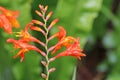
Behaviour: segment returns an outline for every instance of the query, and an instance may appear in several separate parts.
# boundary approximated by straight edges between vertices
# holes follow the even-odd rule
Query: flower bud
[[[41,61],[41,63],[45,66],[47,66],[47,63],[45,61]]]
[[[53,72],[57,69],[55,68],[50,68],[49,71],[49,73]]]
[[[54,58],[50,58],[49,61],[50,62],[54,61],[56,58],[52,57]]]
[[[46,21],[52,16],[53,12],[51,10],[51,13],[50,11],[46,17]]]
[[[44,18],[43,17],[42,13],[37,10],[35,11],[40,17]]]
[[[47,75],[43,73],[41,73],[42,78],[46,79],[47,77]]]

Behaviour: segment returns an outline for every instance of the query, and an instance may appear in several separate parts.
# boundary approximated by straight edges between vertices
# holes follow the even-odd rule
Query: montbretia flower
[[[83,51],[84,50],[80,49],[79,42],[77,41],[75,41],[73,45],[72,43],[65,51],[58,54],[54,57],[49,60],[51,61],[63,56],[71,56],[75,57],[79,59],[82,59],[80,58],[86,56],[83,52]]]
[[[47,13],[48,6],[39,5],[40,11],[36,10],[35,12],[41,17],[42,21],[36,20],[35,19],[33,20],[25,26],[25,29],[20,31],[21,32],[16,32],[16,37],[21,37],[17,40],[11,38],[6,41],[9,43],[10,43],[14,44],[14,48],[21,50],[13,57],[15,58],[19,57],[22,59],[20,59],[21,63],[24,59],[24,57],[25,53],[31,50],[34,50],[38,52],[42,55],[42,59],[41,63],[45,69],[41,74],[42,78],[46,80],[49,80],[50,78],[50,73],[54,72],[57,69],[53,67],[52,68],[49,66],[51,62],[63,56],[71,56],[76,58],[80,60],[82,56],[83,57],[86,56],[83,52],[83,51],[80,47],[79,42],[79,38],[77,39],[71,36],[66,36],[66,30],[61,26],[57,27],[59,28],[59,31],[51,36],[49,36],[50,31],[54,25],[58,22],[58,18],[55,19],[49,23],[48,21],[52,15],[53,13],[52,11],[48,12]],[[4,26],[3,27],[7,32],[11,32],[6,29],[12,30],[11,27],[11,25],[10,28],[7,26],[12,24],[9,18],[9,15],[10,17],[15,19],[17,18],[13,16],[13,12],[10,11],[0,7],[0,10],[2,11],[2,15],[1,13],[0,16],[3,16],[0,19],[0,26]],[[34,30],[39,32],[42,33],[44,37],[44,41],[42,42],[38,39],[33,36],[29,33],[29,30]],[[39,48],[38,47],[28,43],[31,42],[36,42],[42,45],[44,51],[43,51]],[[49,44],[52,39],[57,38],[58,42],[55,45],[51,46]],[[54,54],[63,47],[65,47],[65,50],[57,54]],[[2,24],[2,23],[6,23],[7,24]],[[9,22],[11,24],[8,24]],[[5,14],[8,13],[10,14]],[[53,54],[55,55],[52,55]]]
[[[14,11],[8,10],[0,6],[0,8],[1,14],[5,15],[6,19],[8,19],[10,23],[13,27],[18,28],[20,26],[17,20],[15,19],[18,17],[19,13],[18,11]]]
[[[25,29],[20,31],[21,32],[15,32],[17,33],[16,37],[21,37],[21,39],[20,40],[24,42],[36,42],[42,45],[43,46],[45,46],[45,44],[36,38],[30,35],[28,31],[29,27],[33,26],[32,25],[32,23],[28,23],[25,27]]]
[[[69,36],[67,37],[66,37],[62,39],[55,45],[53,50],[52,53],[52,54],[56,53],[56,51],[62,48],[62,46],[66,47],[67,48],[73,44],[73,43],[77,42],[77,39],[73,38],[75,37]]]
[[[46,56],[46,54],[38,48],[25,42],[18,40],[16,40],[11,38],[6,41],[9,43],[13,43],[14,44],[14,48],[18,48],[16,49],[20,48],[21,50],[17,53],[18,54],[13,57],[16,58],[19,56],[21,57],[21,61],[20,59],[21,63],[24,59],[24,55],[26,51],[27,52],[30,50],[34,50],[38,52],[43,56]]]
[[[50,40],[56,37],[60,40],[59,41],[65,38],[66,36],[66,32],[64,28],[60,26],[59,27],[59,32],[58,32],[49,38],[48,40]]]
[[[1,14],[0,15],[0,27],[4,29],[8,34],[12,33],[12,29],[11,24],[10,24],[8,19],[7,19],[5,15]]]

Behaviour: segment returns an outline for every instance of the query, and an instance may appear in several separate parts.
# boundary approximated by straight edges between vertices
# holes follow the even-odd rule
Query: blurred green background
[[[49,11],[53,11],[54,13],[51,19],[50,18],[51,22],[55,17],[59,18],[59,22],[58,23],[53,29],[50,34],[52,34],[58,31],[57,25],[65,26],[64,27],[67,31],[67,35],[70,35],[76,37],[80,37],[80,44],[87,56],[87,57],[82,59],[82,61],[78,61],[74,58],[68,57],[63,57],[58,59],[50,65],[54,66],[58,69],[53,73],[51,74],[50,79],[51,80],[120,80],[120,63],[119,65],[120,59],[120,0],[0,0],[0,6],[2,6],[8,9],[14,10],[18,10],[20,11],[20,15],[18,19],[21,25],[21,29],[15,29],[13,30],[14,32],[24,28],[27,23],[31,21],[31,19],[39,19],[39,16],[36,15],[34,11],[37,9],[39,10],[38,5],[40,4],[49,6]],[[0,29],[0,80],[44,80],[42,79],[41,78],[40,73],[43,69],[40,62],[41,58],[41,56],[37,53],[33,51],[29,52],[25,55],[25,59],[23,63],[19,63],[19,58],[15,59],[11,58],[19,51],[13,49],[13,46],[6,43],[6,39],[11,37],[15,37],[16,36],[6,34],[3,30],[4,29]],[[36,33],[32,31],[32,34],[39,38],[41,37],[41,34]],[[53,43],[50,44],[54,44],[54,41]]]

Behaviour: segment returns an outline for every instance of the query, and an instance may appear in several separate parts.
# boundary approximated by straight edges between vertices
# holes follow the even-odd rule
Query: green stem
[[[43,26],[46,32],[45,39],[46,42],[44,43],[46,44],[45,48],[47,56],[45,57],[47,65],[46,66],[46,72],[47,78],[44,80],[49,80],[49,57],[48,52],[49,54],[48,49],[48,34],[47,23],[45,18],[45,14],[43,14],[44,16],[43,20],[44,20],[45,25]]]

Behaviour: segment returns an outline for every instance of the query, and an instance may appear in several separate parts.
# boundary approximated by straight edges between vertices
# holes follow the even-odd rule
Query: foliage
[[[54,12],[54,16],[51,18],[58,17],[60,21],[59,20],[58,25],[64,26],[64,28],[68,31],[67,35],[71,35],[75,37],[80,37],[81,47],[85,48],[87,56],[88,55],[95,55],[89,52],[89,51],[93,49],[93,47],[100,38],[102,46],[106,51],[105,53],[106,57],[98,64],[97,68],[94,68],[99,72],[105,72],[108,74],[104,75],[107,80],[119,80],[120,69],[119,64],[120,58],[120,36],[119,38],[120,32],[120,5],[117,9],[115,14],[112,10],[113,5],[112,7],[113,2],[118,1],[118,5],[119,4],[119,0],[53,0],[55,1],[47,0],[0,0],[0,6],[3,6],[9,9],[16,10],[20,10],[20,12],[19,21],[21,25],[21,29],[23,29],[27,23],[31,20],[31,18],[35,19],[39,19],[38,18],[34,11],[39,8],[37,8],[38,4],[48,5],[53,12]],[[37,55],[39,54],[33,54],[36,52],[30,52],[30,54],[25,54],[27,55],[25,60],[22,64],[15,60],[11,58],[17,51],[14,51],[11,47],[11,46],[6,43],[6,39],[9,37],[14,36],[10,35],[9,36],[5,33],[2,32],[4,31],[0,29],[1,32],[0,37],[1,37],[0,42],[1,42],[0,47],[0,80],[42,80],[40,77],[41,68],[39,67],[41,66],[40,61],[41,56]],[[73,77],[73,80],[74,80],[76,71],[74,69],[76,66],[77,61],[74,59],[69,57],[67,58],[61,58],[55,61],[51,66],[55,66],[57,68],[56,72],[52,73],[51,77],[50,75],[50,80],[70,80],[73,73],[74,79]],[[50,34],[53,34],[57,32],[57,27],[54,27]],[[38,33],[32,32],[36,37],[40,37],[42,35],[38,35]],[[109,23],[110,21],[113,24],[111,29]],[[12,31],[20,31],[16,29],[15,29]],[[50,43],[54,45],[54,41]],[[73,72],[73,70],[74,71],[74,75]]]

